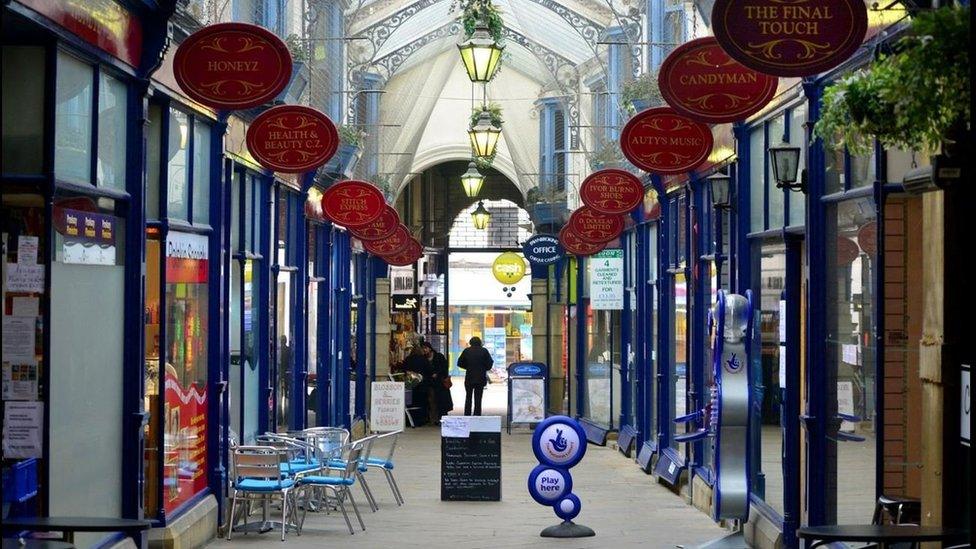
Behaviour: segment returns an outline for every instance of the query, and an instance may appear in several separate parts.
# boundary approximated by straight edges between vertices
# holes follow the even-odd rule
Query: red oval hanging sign
[[[381,256],[384,261],[390,265],[397,266],[404,266],[412,264],[419,260],[423,255],[423,248],[419,242],[414,238],[410,238],[405,248],[401,251],[395,254]]]
[[[369,241],[382,239],[391,235],[397,228],[400,223],[399,215],[395,209],[388,204],[379,217],[375,220],[365,225],[348,229],[353,235],[363,241]]]
[[[663,97],[674,110],[701,122],[717,124],[742,120],[758,111],[772,100],[777,90],[778,78],[753,70],[730,58],[714,37],[704,37],[681,45],[668,56],[659,70],[658,83]]]
[[[407,229],[403,224],[399,224],[391,235],[380,240],[368,241],[363,241],[364,248],[370,253],[376,256],[381,256],[394,255],[402,251],[409,243],[412,239],[412,237]]]
[[[302,173],[311,171],[327,162],[337,150],[339,139],[336,127],[329,117],[317,110],[309,107],[297,105],[282,105],[270,109],[258,116],[248,128],[246,138],[248,150],[260,164],[274,171],[285,173]]]
[[[584,240],[578,235],[567,225],[560,230],[559,235],[559,240],[565,251],[579,257],[592,255],[602,250],[606,244],[605,242],[596,242]]]
[[[356,180],[347,180],[336,184],[326,190],[322,198],[322,206],[326,216],[333,222],[346,227],[357,227],[365,225],[377,219],[383,212],[386,205],[384,196],[377,188],[368,182]]]
[[[876,255],[877,249],[877,223],[874,221],[870,221],[859,228],[857,235],[857,243],[861,250],[871,256]]]
[[[622,216],[618,214],[609,215],[599,212],[588,206],[583,206],[573,212],[567,224],[572,231],[583,239],[603,243],[608,242],[619,236],[623,229],[624,223]]]
[[[710,128],[706,125],[679,114],[669,107],[657,107],[640,112],[630,119],[621,132],[620,141],[622,151],[629,161],[645,171],[664,175],[684,173],[692,170],[704,162],[712,151],[713,139]]]
[[[850,57],[862,43],[868,26],[867,10],[864,0],[716,0],[712,10],[712,25],[715,37],[729,56],[746,66],[770,75],[789,77],[799,77],[817,74],[833,67]]]
[[[205,105],[218,109],[247,109],[269,102],[281,93],[291,79],[292,63],[290,52],[284,42],[271,32],[259,26],[241,23],[220,23],[205,27],[191,35],[178,46],[173,62],[174,76],[183,91],[193,99]]]
[[[846,265],[852,263],[860,254],[861,250],[855,242],[847,237],[839,236],[837,239],[837,246],[836,253],[838,266]]]
[[[583,182],[580,189],[580,197],[584,204],[599,212],[615,215],[628,213],[641,203],[644,195],[644,188],[640,180],[635,176],[627,171],[616,169],[604,169],[589,175]]]

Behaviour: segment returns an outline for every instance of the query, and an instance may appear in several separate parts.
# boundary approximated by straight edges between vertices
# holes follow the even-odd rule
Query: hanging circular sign
[[[260,164],[274,171],[284,173],[302,173],[311,171],[327,162],[337,150],[339,139],[336,127],[329,117],[317,110],[309,107],[297,105],[281,105],[270,109],[258,116],[250,125],[247,131],[246,140],[248,150]]]
[[[385,199],[381,191],[368,182],[356,180],[347,180],[338,183],[327,189],[323,195],[322,200],[323,210],[328,218],[335,223],[347,227],[359,227],[367,224],[377,219],[383,212],[386,205]]]
[[[492,273],[496,280],[505,285],[513,285],[520,281],[524,276],[526,272],[525,260],[519,254],[512,252],[504,252],[495,259],[492,266]]]
[[[624,220],[620,214],[609,215],[599,212],[588,206],[582,206],[573,212],[567,225],[572,231],[583,239],[599,243],[609,242],[620,235],[624,227]]]
[[[280,94],[290,81],[292,72],[292,60],[289,50],[283,41],[271,32],[259,26],[242,23],[220,23],[207,26],[194,33],[180,44],[174,56],[173,64],[174,76],[181,89],[191,98],[205,105],[218,109],[247,109],[267,103]]]
[[[710,128],[706,125],[679,114],[669,107],[658,107],[642,111],[630,119],[621,132],[620,141],[622,151],[629,161],[645,171],[664,175],[684,173],[692,170],[704,162],[712,151],[713,139]]]
[[[861,250],[865,253],[871,256],[876,255],[877,249],[877,221],[870,221],[859,228],[857,235],[857,243]]]
[[[383,256],[394,255],[402,251],[410,242],[412,238],[409,232],[403,224],[399,224],[396,228],[393,233],[383,239],[363,242],[364,248],[370,253],[377,256]]]
[[[712,10],[712,27],[716,38],[727,54],[746,66],[767,74],[786,77],[800,77],[818,74],[839,64],[851,56],[863,42],[868,24],[867,10],[864,0],[716,0]]]
[[[387,204],[380,216],[375,220],[365,225],[348,229],[353,235],[363,241],[370,241],[384,239],[391,235],[397,228],[400,223],[399,216],[395,208]]]
[[[753,70],[730,58],[714,37],[705,37],[688,42],[678,47],[666,58],[659,71],[658,84],[663,97],[675,111],[702,122],[716,124],[742,120],[759,111],[772,100],[777,90],[778,78]]]
[[[559,239],[551,235],[534,235],[527,240],[523,245],[523,254],[533,266],[546,266],[554,264],[564,255],[564,251],[560,243]]]
[[[861,250],[855,242],[849,238],[842,236],[837,237],[836,254],[837,262],[838,266],[850,264],[859,257]]]
[[[559,233],[559,240],[565,250],[570,253],[579,257],[592,255],[602,250],[606,244],[605,242],[596,242],[584,240],[566,225]]]
[[[553,506],[572,493],[572,478],[569,472],[562,468],[553,467],[543,464],[539,464],[531,471],[528,480],[528,490],[532,498],[541,505]]]
[[[403,266],[410,265],[418,261],[423,255],[423,246],[413,237],[409,238],[405,248],[399,252],[389,255],[381,256],[384,261],[390,265],[397,266]]]
[[[644,187],[640,180],[629,172],[618,169],[604,169],[589,175],[583,182],[580,188],[580,198],[584,204],[601,213],[615,215],[628,213],[642,202],[644,194]]]
[[[585,456],[587,441],[585,433],[579,422],[566,416],[552,416],[537,425],[532,438],[532,446],[535,456],[544,466],[568,469],[576,465]]]

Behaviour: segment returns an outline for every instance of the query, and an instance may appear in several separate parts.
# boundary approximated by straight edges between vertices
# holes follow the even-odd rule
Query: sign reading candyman
[[[558,525],[547,528],[541,533],[541,537],[586,537],[595,535],[592,529],[572,523],[572,519],[580,514],[581,506],[579,498],[572,493],[573,483],[569,469],[579,463],[585,454],[587,441],[584,431],[577,421],[567,416],[553,416],[541,422],[535,429],[532,440],[532,449],[540,464],[533,469],[528,478],[528,490],[532,498],[540,504],[553,507],[555,514],[565,522]]]

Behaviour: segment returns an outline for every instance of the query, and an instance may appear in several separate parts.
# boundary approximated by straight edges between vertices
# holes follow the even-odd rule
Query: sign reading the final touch
[[[713,139],[710,127],[678,113],[669,107],[658,107],[642,111],[630,119],[621,132],[620,141],[621,149],[626,158],[636,166],[646,171],[663,175],[680,174],[690,171],[705,162],[712,150]]]
[[[799,77],[813,75],[828,70],[850,57],[862,44],[868,25],[867,10],[864,0],[716,0],[712,12],[712,25],[715,36],[727,54],[746,66],[767,74],[788,77]]]
[[[284,42],[271,32],[259,26],[241,23],[220,23],[205,27],[190,36],[180,44],[175,54],[173,65],[175,78],[183,91],[194,100],[217,109],[247,109],[267,103],[279,95],[291,79],[292,63],[290,52]]]
[[[532,265],[541,267],[555,264],[564,255],[564,251],[559,241],[559,239],[551,235],[535,235],[523,244],[523,253]]]
[[[317,110],[309,107],[297,105],[282,105],[270,109],[258,116],[249,126],[246,136],[246,141],[248,149],[258,162],[271,170],[282,173],[301,173],[310,171],[326,163],[337,150],[339,141],[336,127],[329,117]]]
[[[595,310],[623,310],[623,249],[608,249],[593,255],[589,263],[590,271],[590,284],[589,291],[591,307]]]
[[[716,124],[742,120],[762,109],[776,94],[778,78],[754,70],[729,57],[714,37],[705,37],[688,42],[675,49],[666,59],[659,70],[658,81],[662,96],[675,111],[702,122]]]

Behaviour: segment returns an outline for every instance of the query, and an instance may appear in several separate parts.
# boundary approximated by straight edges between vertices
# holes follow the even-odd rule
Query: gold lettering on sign
[[[758,82],[758,74],[754,72],[746,73],[728,73],[702,74],[682,75],[678,78],[681,85],[716,85],[739,84],[750,84]]]

